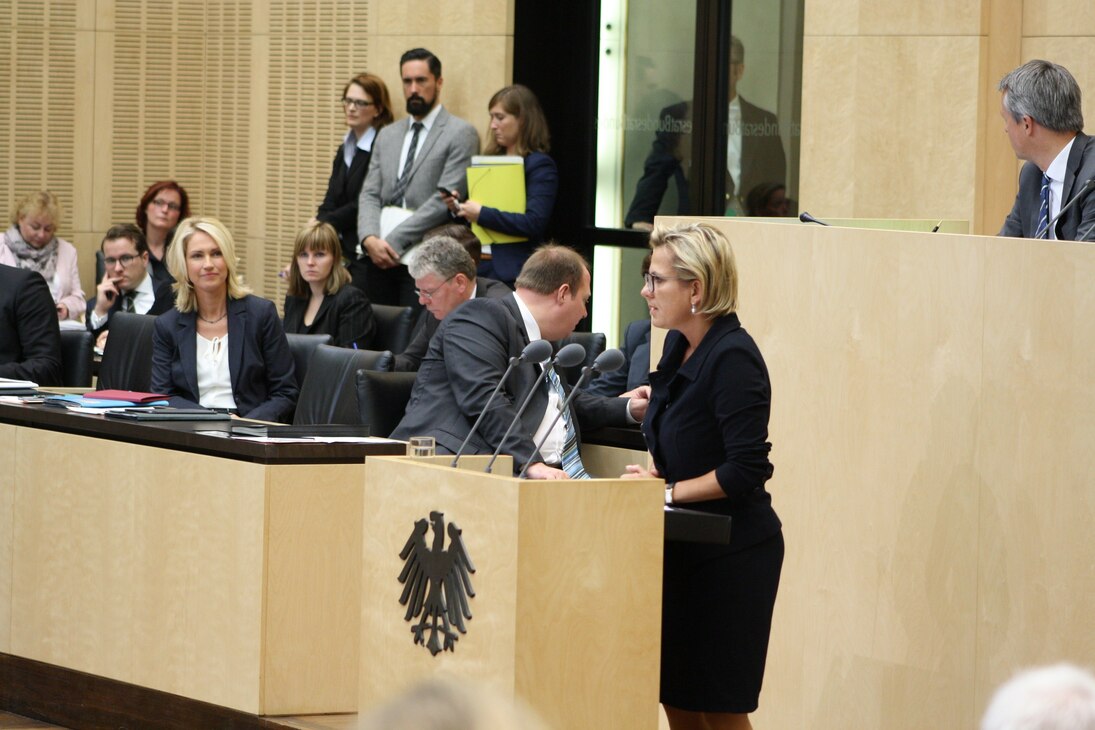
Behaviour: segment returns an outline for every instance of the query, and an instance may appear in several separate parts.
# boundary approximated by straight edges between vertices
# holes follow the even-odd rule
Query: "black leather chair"
[[[332,337],[328,334],[303,334],[287,333],[286,337],[293,356],[296,378],[298,386],[302,386],[306,375],[310,360],[316,349],[320,345],[330,345]]]
[[[328,345],[319,345],[312,356],[301,389],[293,421],[294,425],[333,424],[359,424],[355,376],[357,371],[363,369],[389,371],[394,357],[390,351],[356,350]]]
[[[586,351],[585,361],[579,365],[569,368],[560,368],[568,384],[574,385],[578,382],[583,368],[592,364],[600,354],[606,350],[606,337],[604,333],[582,332],[575,332],[557,343],[559,348],[576,341],[584,347]]]
[[[415,381],[417,372],[384,372],[361,369],[356,374],[356,384],[359,414],[361,423],[370,426],[370,435],[374,436],[387,437],[392,433],[404,415]]]
[[[149,392],[151,388],[153,326],[156,320],[156,316],[119,312],[111,315],[109,333],[98,375],[98,389],[117,389]]]
[[[66,387],[90,387],[92,383],[92,372],[93,352],[95,337],[89,330],[61,330],[61,351],[62,385]]]
[[[372,308],[377,325],[377,336],[373,346],[380,350],[388,350],[395,354],[403,353],[409,344],[416,320],[413,307],[402,307],[390,305],[372,304]]]

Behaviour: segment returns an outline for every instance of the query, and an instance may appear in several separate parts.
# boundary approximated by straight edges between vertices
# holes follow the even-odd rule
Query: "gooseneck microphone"
[[[583,368],[579,379],[570,392],[534,450],[534,455],[539,451],[561,417],[569,408],[571,402],[580,389],[586,385],[594,372],[602,373],[615,371],[621,367],[625,361],[625,355],[618,349],[608,349],[599,355],[593,364]],[[531,456],[519,473],[518,478],[524,478],[527,471],[532,462]]]
[[[1095,186],[1095,178],[1088,178],[1066,205],[1061,208],[1057,215],[1052,218],[1045,229],[1040,236],[1036,236],[1036,239],[1041,238],[1049,239],[1049,231],[1053,230],[1056,223],[1066,212],[1078,202],[1081,197]]]
[[[799,216],[799,220],[804,223],[812,223],[824,226],[830,226],[830,224],[816,218],[807,212],[803,211]]]
[[[450,465],[455,468],[461,455],[473,436],[477,431],[484,417],[493,401],[501,390],[510,374],[517,364],[524,362],[533,362],[538,363],[546,360],[551,356],[552,346],[547,340],[539,339],[529,343],[523,350],[519,356],[511,357],[508,366],[471,429],[456,453]]]
[[[550,370],[558,366],[565,367],[574,367],[585,360],[585,348],[577,343],[571,343],[560,349],[553,360],[545,366],[541,377],[535,378],[522,403],[498,445],[485,469],[486,473],[491,473],[494,464],[507,438],[518,423],[540,385],[541,378],[546,378]]]

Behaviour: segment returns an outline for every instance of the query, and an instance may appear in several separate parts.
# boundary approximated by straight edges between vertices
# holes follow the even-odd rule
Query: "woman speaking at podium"
[[[764,484],[772,475],[767,431],[771,398],[769,376],[761,353],[736,316],[737,272],[731,245],[718,230],[700,223],[655,229],[651,236],[652,258],[641,293],[648,303],[652,324],[669,330],[657,370],[650,375],[652,395],[642,428],[655,465],[651,470],[632,464],[624,476],[661,477],[666,480],[666,503],[732,516],[730,545],[666,542],[664,556],[661,696],[672,730],[751,728],[748,715],[758,707],[772,616],[784,552],[781,525]]]
[[[547,122],[537,97],[525,86],[517,84],[505,87],[493,95],[488,104],[490,124],[486,154],[520,157],[524,159],[525,193],[526,204],[524,213],[504,212],[473,199],[461,203],[451,196],[444,199],[452,212],[481,227],[509,235],[523,237],[525,241],[491,245],[491,260],[480,265],[479,275],[502,281],[512,288],[523,263],[543,241],[554,206],[558,188],[558,174],[555,162],[549,155],[550,137]]]
[[[254,296],[239,280],[232,236],[219,220],[209,217],[195,217],[184,220],[178,227],[173,244],[168,248],[167,261],[170,273],[175,279],[176,307],[158,317],[154,325],[151,389],[156,393],[259,420],[284,421],[292,415],[298,393],[292,356],[273,302]]]

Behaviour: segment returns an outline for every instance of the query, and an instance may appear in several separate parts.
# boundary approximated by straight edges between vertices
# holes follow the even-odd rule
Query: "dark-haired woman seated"
[[[167,257],[169,270],[175,279],[176,308],[158,317],[153,336],[152,391],[169,395],[178,405],[196,404],[260,420],[285,421],[293,414],[298,394],[292,355],[273,302],[254,296],[239,280],[232,236],[220,221],[207,217],[194,217],[181,222]]]
[[[350,285],[350,275],[342,265],[340,241],[336,230],[328,223],[311,223],[298,233],[294,245],[294,253],[290,268],[288,293],[284,302],[284,327],[286,332],[302,334],[329,334],[336,346],[371,350],[377,329],[371,304],[361,289]]]

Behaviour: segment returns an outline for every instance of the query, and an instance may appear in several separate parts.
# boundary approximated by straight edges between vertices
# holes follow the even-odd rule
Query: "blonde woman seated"
[[[81,286],[77,264],[77,252],[74,245],[55,236],[62,212],[58,198],[49,191],[28,194],[18,202],[12,216],[12,225],[0,238],[0,264],[35,271],[42,275],[49,287],[60,320],[79,320],[86,307],[86,299]]]
[[[158,317],[153,336],[152,391],[172,396],[173,405],[199,405],[259,420],[285,421],[292,415],[298,395],[292,356],[273,302],[255,296],[239,281],[233,237],[219,220],[208,217],[191,217],[180,223],[167,255],[168,270],[175,279],[176,308]]]
[[[288,292],[284,302],[284,327],[286,332],[298,334],[329,334],[336,346],[371,350],[377,329],[371,303],[360,288],[350,285],[351,276],[342,263],[342,249],[338,234],[330,224],[315,222],[307,225],[295,238],[293,257],[290,267]]]

